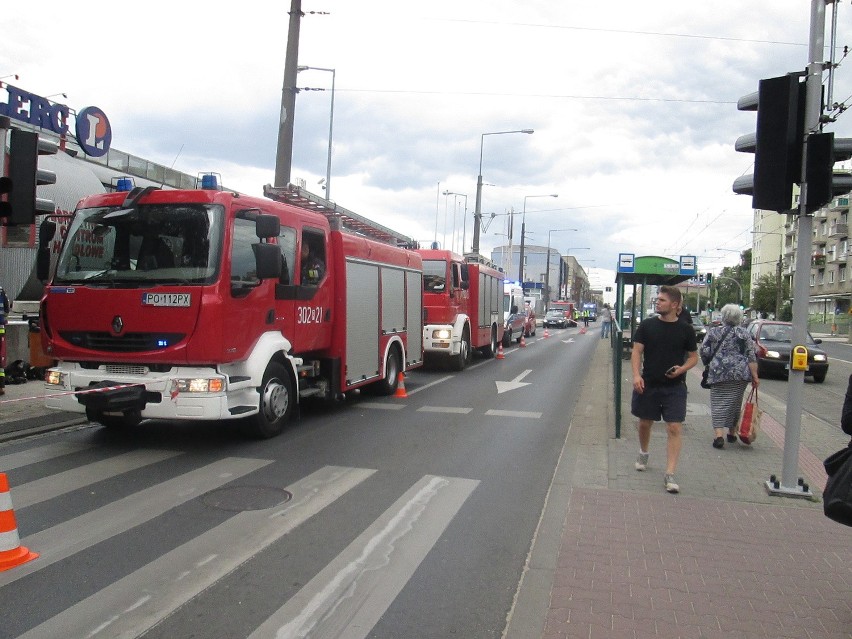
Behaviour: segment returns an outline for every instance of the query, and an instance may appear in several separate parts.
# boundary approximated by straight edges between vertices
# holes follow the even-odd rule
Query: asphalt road
[[[7,469],[22,543],[42,555],[39,559],[0,574],[0,593],[4,611],[0,637],[255,637],[284,636],[405,638],[428,637],[497,637],[501,636],[598,334],[593,325],[585,337],[572,328],[528,340],[526,348],[510,347],[504,360],[478,360],[465,372],[415,371],[406,378],[407,398],[356,396],[339,405],[306,406],[300,419],[279,437],[265,442],[247,441],[229,424],[146,423],[118,434],[94,425],[46,434],[0,445],[0,468]]]

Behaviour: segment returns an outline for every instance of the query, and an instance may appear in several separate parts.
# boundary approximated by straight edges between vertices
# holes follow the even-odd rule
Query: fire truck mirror
[[[48,220],[44,220],[39,227],[39,248],[47,247],[53,239],[55,235],[57,226],[55,222]]]
[[[49,278],[51,257],[50,256],[50,243],[53,239],[56,233],[57,226],[55,222],[44,220],[39,227],[39,244],[36,257],[36,276],[39,281],[46,282]]]
[[[469,281],[467,280],[462,280],[461,283],[460,288],[463,290],[469,290]]]
[[[258,238],[265,239],[279,236],[280,229],[280,219],[274,215],[260,214],[255,218],[256,230],[256,234]]]
[[[256,263],[256,272],[258,279],[275,279],[279,278],[281,271],[281,257],[278,245],[263,243],[256,243],[252,245],[254,251]],[[264,216],[267,217],[273,217],[277,223],[278,219],[273,216]]]

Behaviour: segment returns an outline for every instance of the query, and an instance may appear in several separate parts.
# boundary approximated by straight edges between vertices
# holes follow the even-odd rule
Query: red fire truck
[[[47,407],[81,413],[106,426],[122,426],[147,418],[174,420],[214,420],[244,418],[251,433],[263,438],[279,434],[301,398],[335,399],[356,388],[388,395],[396,390],[400,372],[422,364],[422,260],[416,252],[403,246],[409,239],[295,187],[265,189],[266,198],[249,197],[220,189],[211,175],[198,190],[163,190],[151,187],[91,196],[78,203],[41,305],[41,327],[46,350],[59,363],[48,371]],[[38,267],[40,279],[48,279],[51,221],[41,231]]]
[[[470,361],[473,349],[478,349],[485,357],[493,357],[497,350],[498,341],[503,339],[502,302],[504,274],[491,265],[473,256],[466,258],[447,250],[421,249],[419,253],[423,261],[424,296],[423,301],[425,317],[423,332],[424,355],[428,361],[445,361],[454,370],[462,370]]]

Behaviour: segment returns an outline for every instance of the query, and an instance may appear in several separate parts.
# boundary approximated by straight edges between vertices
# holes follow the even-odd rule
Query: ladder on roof
[[[292,184],[285,187],[264,186],[264,196],[275,201],[289,204],[324,215],[330,220],[337,220],[341,227],[353,233],[397,246],[408,248],[414,248],[416,243],[413,239],[374,222],[343,207],[309,192],[304,189]]]

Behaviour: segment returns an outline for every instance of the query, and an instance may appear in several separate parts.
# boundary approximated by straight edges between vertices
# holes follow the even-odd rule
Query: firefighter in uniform
[[[5,371],[7,354],[6,353],[6,329],[7,317],[9,310],[9,301],[4,289],[0,286],[0,395],[5,394]]]
[[[302,285],[315,286],[322,280],[325,272],[325,267],[322,261],[315,254],[315,253],[307,243],[303,243],[301,250],[301,281]]]

